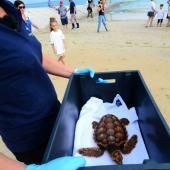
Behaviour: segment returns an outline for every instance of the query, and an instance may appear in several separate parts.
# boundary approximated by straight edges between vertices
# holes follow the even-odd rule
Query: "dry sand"
[[[81,28],[76,30],[71,30],[67,33],[65,33],[66,37],[67,48],[66,59],[66,63],[74,67],[80,68],[87,67],[87,66],[93,68],[97,72],[113,71],[122,70],[138,70],[141,72],[144,79],[148,87],[165,119],[170,123],[170,106],[169,108],[170,100],[170,38],[169,40],[170,29],[165,27],[165,25],[161,28],[154,27],[152,28],[144,28],[145,21],[109,21],[109,32],[105,32],[103,28],[100,33],[96,33],[96,27],[97,25],[95,20],[81,20],[80,25]],[[40,33],[36,33],[37,36],[42,43],[45,51],[49,56],[55,57],[49,44],[49,33],[47,29],[44,34]],[[62,99],[65,89],[68,80],[52,76],[52,80],[57,91],[60,99]]]
[[[144,28],[145,22],[144,20],[136,21],[112,21],[110,16],[108,15],[109,20],[108,24],[109,28],[109,32],[104,32],[103,26],[100,33],[96,33],[97,22],[97,18],[91,19],[87,19],[85,18],[80,20],[80,29],[72,30],[69,27],[69,31],[65,33],[66,39],[67,48],[66,59],[66,63],[76,68],[83,68],[87,66],[93,68],[97,72],[113,71],[126,70],[139,70],[142,74],[145,81],[161,112],[168,123],[170,124],[170,54],[170,28],[165,27],[165,21],[161,29],[160,27]],[[47,28],[35,33],[37,37],[41,42],[43,46],[44,52],[50,56],[55,57],[52,51],[51,47],[49,43],[49,29]],[[62,100],[68,80],[66,79],[53,76],[50,76],[58,94],[60,100]],[[12,156],[1,142],[0,147],[2,152],[6,153],[7,155]],[[48,21],[46,21],[42,27],[48,25]],[[52,16],[51,13],[47,15]]]

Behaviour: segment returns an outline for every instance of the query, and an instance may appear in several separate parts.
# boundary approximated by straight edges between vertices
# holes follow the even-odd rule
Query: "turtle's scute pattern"
[[[98,145],[99,145],[105,148],[110,145],[120,146],[124,143],[125,143],[128,137],[127,134],[126,128],[123,126],[122,125],[120,121],[116,116],[112,115],[108,114],[110,115],[105,115],[100,121],[97,127],[94,131],[94,138]]]
[[[91,148],[81,148],[77,151],[81,154],[85,156],[92,156],[96,157],[101,156],[104,152],[106,150],[108,151],[111,157],[116,163],[121,164],[122,164],[123,160],[123,158],[122,153],[127,154],[129,154],[136,145],[137,141],[137,135],[133,135],[128,141],[128,134],[126,129],[125,126],[129,124],[129,120],[125,118],[119,119],[115,116],[111,114],[106,114],[108,115],[103,116],[99,122],[93,122],[92,125],[94,131],[93,135],[94,139],[98,146],[98,148],[93,147]]]

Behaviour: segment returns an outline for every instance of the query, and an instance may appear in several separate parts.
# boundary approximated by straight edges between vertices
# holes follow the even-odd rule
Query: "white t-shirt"
[[[163,19],[164,17],[164,13],[163,9],[159,9],[159,11],[157,13],[157,19]]]
[[[155,2],[151,1],[149,5],[149,7],[148,11],[150,11],[155,12],[156,10],[156,6]]]
[[[64,42],[62,41],[66,38],[65,37],[63,33],[59,28],[57,32],[53,31],[50,33],[50,43],[55,45],[54,46],[54,47],[58,55],[65,53]]]

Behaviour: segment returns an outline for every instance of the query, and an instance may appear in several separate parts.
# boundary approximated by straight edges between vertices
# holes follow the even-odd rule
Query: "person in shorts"
[[[60,7],[58,9],[58,13],[60,16],[61,22],[65,31],[67,31],[68,27],[68,21],[67,12],[67,8],[64,6],[63,1],[60,1]]]
[[[87,13],[88,11],[87,19],[89,17],[93,18],[93,11],[91,6],[88,2]]]
[[[167,16],[168,21],[166,26],[169,27],[170,27],[170,0],[167,1],[168,5],[168,9]]]
[[[55,54],[59,57],[58,60],[60,62],[65,65],[64,59],[65,57],[65,37],[63,33],[59,28],[59,26],[56,20],[50,20],[50,31],[51,29],[50,36],[50,43],[54,52],[54,54]]]
[[[150,0],[148,12],[147,14],[148,18],[147,22],[146,27],[150,26],[151,28],[153,25],[153,20],[155,16],[156,10],[156,5],[154,1],[155,0]]]
[[[160,4],[160,8],[157,13],[157,26],[160,26],[161,28],[163,21],[164,15],[163,4]]]
[[[70,4],[70,7],[69,8],[71,17],[72,29],[77,28],[79,28],[79,24],[76,17],[76,6],[73,0],[69,0]],[[76,25],[78,27],[75,27],[75,23]]]

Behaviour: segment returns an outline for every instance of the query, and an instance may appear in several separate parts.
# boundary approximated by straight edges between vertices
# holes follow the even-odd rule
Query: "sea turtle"
[[[112,114],[107,114],[102,117],[99,122],[94,121],[93,123],[92,121],[92,126],[94,130],[93,137],[98,146],[98,148],[94,147],[88,148],[81,148],[77,151],[81,154],[85,156],[97,157],[101,156],[104,152],[106,150],[108,151],[113,161],[114,161],[118,164],[122,164],[123,162],[123,157],[121,153],[125,154],[129,154],[135,146],[137,142],[137,135],[133,135],[128,141],[128,136],[127,131],[125,126],[129,124],[129,120],[125,118],[119,119],[114,115]]]

